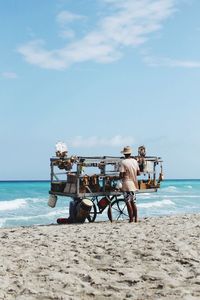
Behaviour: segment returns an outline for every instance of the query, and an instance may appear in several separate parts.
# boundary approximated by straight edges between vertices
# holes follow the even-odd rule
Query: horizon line
[[[5,182],[51,182],[51,180],[49,179],[9,179],[7,180],[0,180],[0,183]],[[169,179],[164,179],[163,182],[166,181],[172,181],[170,180],[176,181],[180,181],[195,180],[197,181],[200,180],[200,178],[167,178]]]

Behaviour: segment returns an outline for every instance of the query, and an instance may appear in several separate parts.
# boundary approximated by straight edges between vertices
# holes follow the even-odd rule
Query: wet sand
[[[143,300],[150,299],[154,300],[167,299],[196,300],[200,298],[200,214],[189,215],[141,219],[137,224],[124,222],[116,223],[103,222],[68,225],[60,225],[40,226],[0,229],[1,244],[0,249],[0,299],[15,299],[19,300],[46,299],[93,299],[97,300],[110,299],[120,300],[125,299],[132,299]]]

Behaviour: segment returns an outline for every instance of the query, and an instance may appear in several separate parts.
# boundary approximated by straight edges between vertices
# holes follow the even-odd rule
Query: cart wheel
[[[89,215],[87,218],[88,221],[90,222],[94,222],[96,218],[97,213],[97,209],[95,204],[94,202]]]
[[[129,220],[129,215],[127,209],[126,203],[125,203],[124,199],[117,199],[111,203],[111,209],[109,206],[108,211],[108,217],[111,222],[113,221],[128,220]]]

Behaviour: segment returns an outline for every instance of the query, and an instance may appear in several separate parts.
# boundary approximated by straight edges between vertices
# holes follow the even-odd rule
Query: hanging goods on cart
[[[128,214],[122,191],[120,189],[119,165],[123,157],[101,156],[92,156],[88,157],[84,156],[68,156],[67,148],[59,145],[59,151],[56,152],[56,156],[50,159],[51,177],[51,187],[49,192],[50,196],[49,203],[50,207],[55,207],[56,203],[57,197],[69,197],[73,199],[87,199],[92,203],[87,220],[90,222],[94,222],[98,214],[102,214],[106,208],[108,217],[111,221],[114,220],[128,219]],[[141,174],[138,178],[138,182],[139,188],[137,192],[138,193],[156,192],[160,187],[160,183],[163,178],[162,169],[162,161],[160,157],[154,156],[147,156],[145,147],[141,145],[138,149],[138,155],[132,157],[137,160],[140,168]],[[160,173],[156,172],[158,167],[160,167]]]

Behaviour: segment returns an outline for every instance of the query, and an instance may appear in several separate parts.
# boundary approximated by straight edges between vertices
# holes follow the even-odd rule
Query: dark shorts
[[[135,192],[123,192],[125,202],[129,202],[134,201],[132,202],[136,203],[136,196]]]

